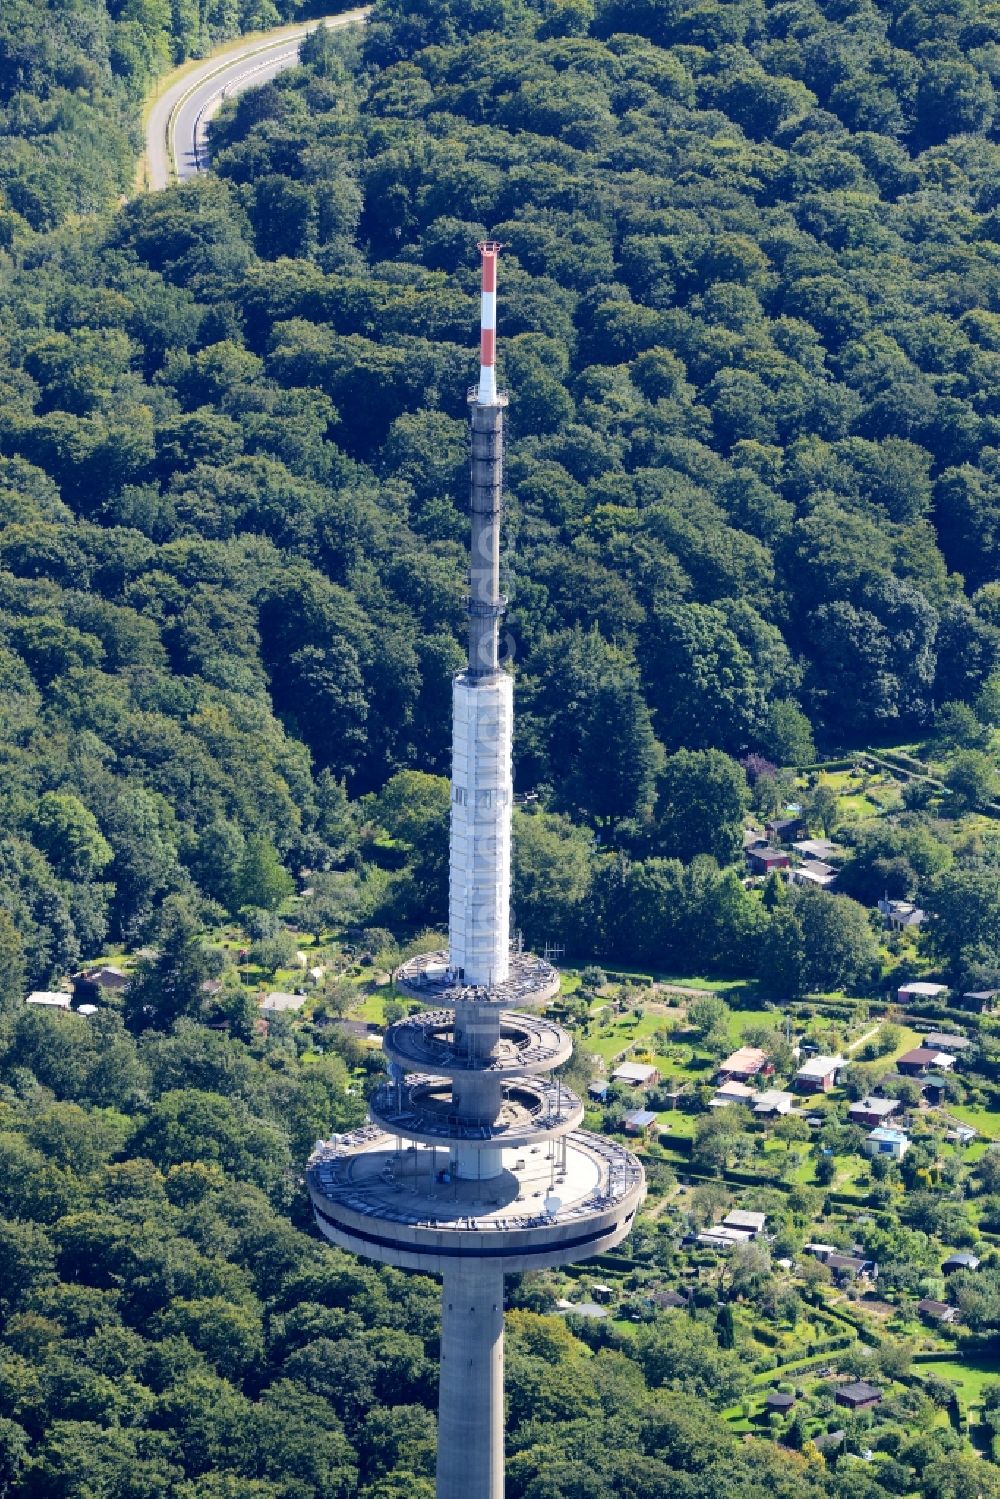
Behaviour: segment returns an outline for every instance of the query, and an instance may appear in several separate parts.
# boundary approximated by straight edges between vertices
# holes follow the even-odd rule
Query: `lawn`
[[[974,1128],[982,1135],[990,1139],[997,1139],[1000,1135],[1000,1119],[995,1111],[984,1107],[946,1104],[946,1111],[962,1123]]]
[[[580,1038],[585,1049],[601,1057],[607,1064],[631,1047],[647,1040],[664,1025],[664,1016],[658,1013],[652,1014],[646,1013],[640,1019],[630,1012],[607,1023],[591,1029],[590,1033]]]
[[[672,1139],[689,1139],[693,1136],[697,1120],[696,1116],[684,1113],[679,1110],[669,1110],[657,1113],[657,1120],[660,1126],[660,1138],[663,1144],[668,1145]]]
[[[371,992],[364,992],[363,987],[371,978],[357,980],[359,989],[358,999],[350,1008],[349,1017],[354,1020],[359,1020],[380,1025],[386,1024],[384,1008],[387,1001],[395,999],[398,1001],[400,997],[391,984],[383,984]]]
[[[981,1355],[945,1361],[914,1362],[914,1372],[923,1376],[932,1375],[957,1385],[961,1404],[967,1414],[970,1408],[981,1405],[984,1385],[1000,1377],[1000,1359]]]
[[[732,1012],[727,1022],[730,1036],[736,1046],[740,1045],[746,1030],[757,1028],[780,1028],[783,1016],[777,1009],[758,1009],[738,1010]]]
[[[896,810],[901,804],[901,793],[897,781],[889,773],[869,775],[859,774],[851,769],[820,774],[819,784],[836,792],[839,798],[838,813],[840,822],[845,824],[877,817],[887,811]],[[798,783],[804,787],[807,783],[803,777]]]
[[[899,1025],[900,1041],[896,1047],[886,1058],[879,1058],[880,1062],[886,1062],[897,1058],[906,1052],[921,1045],[924,1035],[930,1027],[926,1026],[923,1030],[918,1031],[907,1025]]]

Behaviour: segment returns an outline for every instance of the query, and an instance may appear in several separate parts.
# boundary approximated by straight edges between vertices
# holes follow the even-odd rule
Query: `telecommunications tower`
[[[333,1243],[370,1259],[443,1277],[436,1499],[503,1499],[503,1275],[578,1261],[611,1248],[627,1235],[645,1191],[643,1168],[633,1154],[610,1140],[579,1131],[583,1103],[550,1074],[572,1054],[569,1035],[551,1020],[519,1011],[544,1006],[559,990],[558,974],[549,962],[510,946],[513,679],[499,664],[499,623],[505,608],[499,575],[503,414],[508,398],[495,387],[497,243],[482,243],[481,367],[478,387],[471,391],[471,578],[468,599],[468,664],[454,680],[450,855],[449,948],[410,959],[395,975],[396,987],[428,1007],[388,1028],[383,1042],[390,1073],[369,1102],[369,1124],[351,1134],[318,1143],[306,1176],[317,1225]]]

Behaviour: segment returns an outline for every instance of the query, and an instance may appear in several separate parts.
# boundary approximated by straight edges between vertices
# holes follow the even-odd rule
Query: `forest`
[[[208,915],[275,905],[298,870],[355,870],[339,898],[346,920],[412,931],[440,919],[443,865],[439,841],[404,879],[383,866],[415,848],[399,821],[438,814],[448,759],[449,676],[459,664],[465,561],[466,390],[474,374],[476,237],[502,238],[501,371],[511,390],[504,570],[511,601],[505,651],[517,680],[516,786],[537,816],[522,818],[518,919],[526,934],[622,961],[625,929],[681,960],[688,923],[650,935],[642,892],[684,883],[723,913],[709,963],[738,973],[757,961],[762,915],[727,878],[749,792],[777,805],[788,789],[769,771],[840,750],[942,737],[958,768],[951,808],[988,806],[997,789],[987,742],[998,715],[998,279],[993,122],[997,23],[970,6],[939,10],[747,4],[508,8],[377,9],[360,45],[316,32],[298,69],[231,105],[214,136],[216,172],[185,187],[35,233],[11,189],[4,215],[0,468],[4,804],[0,880],[32,983],[45,982],[106,942],[153,939],[164,896],[179,893]],[[15,71],[9,128],[60,87],[45,51]],[[968,880],[996,887],[995,857],[981,837],[955,845]],[[964,977],[979,981],[993,919],[963,936]]]
[[[67,0],[6,0],[0,19],[0,243],[8,248],[15,231],[24,225],[45,232],[78,214],[104,210],[132,186],[141,137],[140,114],[144,98],[167,67],[203,54],[219,41],[297,18],[296,0]]]
[[[0,968],[0,1488],[13,1499],[422,1499],[431,1494],[437,1288],[346,1260],[309,1236],[299,1177],[313,1139],[360,1116],[368,1062],[344,1040],[315,1055],[291,1027],[260,1036],[240,985],[205,1003],[218,958],[200,940],[228,923],[265,945],[296,890],[298,927],[391,947],[443,919],[451,674],[460,666],[466,563],[467,389],[475,377],[477,237],[501,239],[500,357],[509,403],[505,528],[506,658],[517,682],[515,916],[527,939],[590,960],[757,978],[782,1000],[818,990],[876,993],[886,976],[868,908],[884,894],[920,900],[934,918],[921,953],[955,989],[1000,987],[997,730],[1000,725],[1000,16],[975,0],[497,0],[379,0],[363,35],[311,37],[299,68],[227,107],[213,135],[214,172],[157,196],[132,195],[141,101],[162,69],[228,35],[291,17],[291,7],[80,1],[4,7],[0,34]],[[717,1413],[745,1396],[745,1371],[706,1313],[603,1331],[553,1321],[540,1291],[513,1287],[508,1378],[510,1499],[882,1499],[995,1499],[1000,1481],[917,1396],[879,1431],[879,1462],[737,1440]],[[905,783],[891,815],[848,829],[843,894],[744,883],[743,826],[801,799],[813,831],[836,831],[816,763],[904,746],[938,767]],[[21,1000],[113,948],[145,952],[126,1002],[94,1020],[31,1012]]]

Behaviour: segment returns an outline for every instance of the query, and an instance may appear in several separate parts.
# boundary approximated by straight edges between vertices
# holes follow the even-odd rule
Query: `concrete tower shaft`
[[[500,539],[503,445],[503,408],[507,397],[494,395],[494,404],[485,405],[476,400],[471,401],[472,448],[470,498],[471,523],[470,588],[468,599],[468,674],[472,681],[494,675],[499,669],[499,621],[506,607],[506,600],[500,592]]]
[[[472,437],[470,500],[471,524],[470,587],[468,598],[468,667],[453,683],[453,742],[450,859],[449,940],[451,963],[467,985],[491,987],[505,983],[509,974],[513,694],[512,679],[499,668],[499,622],[507,602],[500,593],[500,531],[502,502],[503,412],[507,396],[497,393],[495,377],[497,244],[487,241],[479,246],[482,258],[480,383],[470,397]]]
[[[467,985],[488,987],[503,984],[508,978],[510,929],[513,684],[510,675],[498,673],[490,679],[470,680],[464,673],[453,683],[453,739],[449,901],[449,950],[451,964]]]
[[[580,1132],[584,1103],[552,1073],[571,1056],[571,1039],[553,1019],[522,1012],[548,1004],[560,988],[552,964],[509,945],[513,680],[500,666],[498,644],[503,608],[499,572],[504,397],[494,381],[497,244],[483,244],[480,383],[472,394],[471,554],[468,667],[454,680],[450,866],[449,949],[411,957],[394,975],[396,990],[419,1002],[417,1011],[389,1028],[383,1040],[389,1076],[370,1096],[368,1125],[317,1144],[306,1176],[317,1224],[327,1239],[385,1264],[441,1275],[443,1283],[436,1499],[503,1499],[503,1278],[506,1273],[562,1265],[610,1250],[627,1235],[646,1190],[641,1163],[616,1141]]]

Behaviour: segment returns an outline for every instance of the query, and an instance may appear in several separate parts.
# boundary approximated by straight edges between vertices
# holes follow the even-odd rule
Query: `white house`
[[[870,1156],[887,1155],[896,1160],[901,1160],[908,1149],[910,1143],[905,1133],[887,1126],[880,1126],[871,1131],[864,1144],[864,1151]]]
[[[295,994],[278,991],[274,991],[265,995],[260,1002],[259,1008],[265,1016],[269,1016],[297,1011],[305,1004],[306,996],[302,994]]]
[[[735,1103],[749,1104],[756,1095],[754,1089],[743,1083],[730,1079],[719,1086],[714,1096],[709,1102],[709,1107],[714,1108],[725,1107]]]
[[[795,1100],[792,1094],[776,1089],[770,1089],[755,1094],[752,1107],[755,1115],[763,1117],[773,1115],[787,1115],[791,1110]]]
[[[742,1235],[747,1234],[754,1239],[764,1231],[766,1220],[766,1213],[754,1211],[732,1210],[722,1221],[721,1228],[734,1231]]]
[[[612,1080],[635,1088],[647,1088],[659,1081],[659,1072],[655,1065],[635,1062],[627,1062],[620,1065],[612,1074]]]
[[[911,981],[897,988],[897,1002],[904,1005],[914,1001],[939,999],[948,992],[946,985],[922,981]]]
[[[829,1092],[835,1084],[839,1070],[847,1065],[845,1058],[839,1055],[833,1056],[820,1055],[812,1058],[801,1066],[795,1076],[795,1083],[800,1090],[811,1092]]]
[[[71,1004],[71,995],[61,991],[33,991],[26,998],[26,1004],[34,1006],[69,1011]]]

